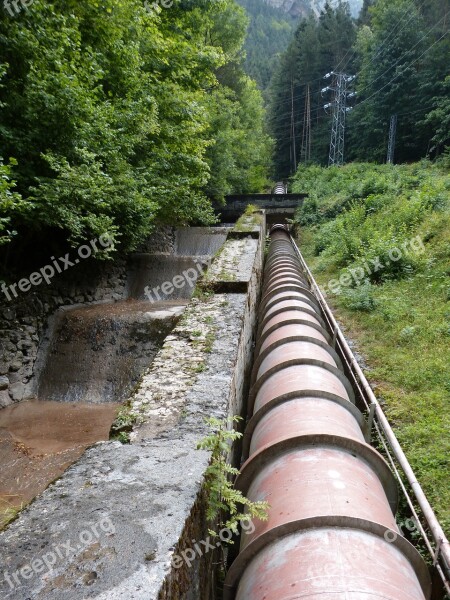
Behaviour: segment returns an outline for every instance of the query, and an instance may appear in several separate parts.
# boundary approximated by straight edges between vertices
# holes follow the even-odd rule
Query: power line
[[[291,114],[291,109],[290,105],[291,103],[291,98],[287,97],[286,101],[284,103],[287,107],[289,104],[289,109],[281,114],[273,114],[268,116],[268,122],[287,117]],[[306,94],[304,94],[300,96],[294,96],[294,100],[306,100]],[[322,110],[322,106],[311,109],[312,113],[319,112]],[[304,113],[302,111],[301,115],[302,117]],[[316,91],[320,92],[320,88]]]
[[[414,10],[410,10],[416,8],[416,4],[411,3],[405,12],[401,17],[389,35],[383,40],[376,53],[371,59],[369,63],[361,69],[361,71],[357,74],[359,75],[375,61],[380,55],[383,48],[391,38],[396,32],[397,27],[402,23],[404,17],[411,11],[411,15],[409,19],[405,22],[397,33],[397,36],[411,21],[415,15]],[[417,8],[417,12],[421,9],[425,1],[423,0],[421,4]]]
[[[355,110],[361,106],[367,102],[396,80],[402,73],[398,73],[388,82],[381,88],[379,89],[370,96],[362,101],[356,105]],[[443,35],[426,49],[420,56],[415,59],[409,64],[405,67],[407,68],[410,67],[429,51],[433,47],[443,39],[448,33],[447,30]]]
[[[303,127],[301,157],[304,158],[306,154],[305,148],[310,140],[311,114],[317,115],[318,120],[321,111],[321,107],[311,109],[310,90],[310,85],[321,78],[311,79],[309,84],[305,83],[296,84],[306,86],[306,93],[295,96],[293,78],[290,83],[290,110],[286,113],[270,115],[271,125],[270,134],[277,136],[278,132],[287,132],[290,123],[279,123],[290,115],[291,147],[295,144],[295,132],[303,116]],[[332,129],[332,139],[330,145],[329,164],[342,164],[344,152],[345,119],[346,113],[346,95],[337,96],[335,102],[328,105],[333,106]],[[404,59],[447,18],[449,11],[434,24],[430,27],[412,47],[402,51],[400,57],[382,73],[367,85],[363,87],[361,91],[367,90],[399,64]],[[401,17],[394,27],[384,39],[370,60],[357,74],[360,74],[367,70],[374,61],[382,54],[382,50],[392,38],[395,33],[400,33],[411,21],[418,14],[414,11],[405,23]],[[363,105],[385,89],[399,78],[403,73],[397,73],[384,85],[375,91],[367,98],[358,103],[357,107]],[[418,61],[447,35],[448,31],[446,31],[417,57],[403,67],[407,70]],[[392,120],[390,134],[390,146],[388,154],[388,160],[393,160],[393,155],[395,142],[396,122]],[[303,111],[295,114],[294,100],[305,100],[305,107]],[[399,113],[395,118],[402,116],[431,110],[433,106],[427,106],[415,111]],[[273,93],[275,100],[283,93],[281,84]],[[342,64],[352,49],[349,49],[337,65]],[[347,63],[358,53],[356,49],[347,61]],[[418,9],[420,10],[425,2],[423,0]],[[294,146],[294,154],[293,158],[295,165],[296,159]],[[404,15],[410,10],[413,5],[410,5]],[[273,105],[277,106],[276,100]],[[336,88],[340,87],[336,83]]]
[[[409,4],[405,12],[401,16],[394,27],[388,35],[383,39],[374,56],[372,56],[369,62],[361,68],[361,69],[356,75],[359,76],[374,63],[376,59],[380,56],[385,45],[390,41],[394,34],[398,36],[403,29],[409,24],[416,14],[420,16],[421,15],[420,11],[422,10],[424,5],[427,0],[423,0],[417,5],[413,2]],[[405,22],[403,20],[410,11],[411,14],[410,18]],[[403,23],[403,24],[397,32],[398,26]],[[417,13],[414,12],[414,9],[417,9]],[[355,56],[358,52],[355,50]]]
[[[380,55],[383,48],[395,33],[402,20],[399,20],[391,31],[382,42],[375,55],[371,57],[370,61],[366,65],[365,64],[357,74],[359,76],[370,67],[370,66]],[[407,52],[411,51],[439,25],[441,21],[445,20],[449,13],[448,12],[435,23],[422,37],[414,46],[410,48]],[[404,54],[392,65],[376,79],[371,84],[371,85],[395,66],[406,55]],[[308,81],[309,82],[300,82],[296,85],[307,85],[307,83],[313,83],[322,80],[322,77],[318,77]],[[406,27],[415,15],[414,11],[408,20],[404,22],[398,33]],[[286,87],[274,91],[274,95],[284,93],[280,90],[290,90],[290,84],[286,84]],[[411,4],[400,19],[407,15],[411,8],[415,8],[415,4]],[[417,8],[418,12],[422,8],[426,0],[423,0]],[[306,96],[303,95],[294,97],[294,99],[302,99]],[[342,58],[337,67],[333,70],[337,71],[343,59]],[[352,58],[357,54],[357,50],[354,50]],[[364,90],[370,86],[365,86],[360,92]],[[346,56],[351,49],[349,49],[344,57]]]
[[[424,107],[421,107],[420,109],[413,111],[409,111],[401,113],[398,113],[398,116],[404,116],[417,114],[422,112],[426,112],[435,108],[435,104],[433,103],[432,105]]]
[[[405,58],[407,53],[411,52],[418,44],[430,34],[449,13],[446,13],[443,17],[430,28],[420,39],[416,44],[407,50],[391,65],[381,74],[377,78],[372,81],[366,86],[359,90],[359,95],[365,90],[373,85],[377,81],[387,73],[401,61]],[[438,41],[443,37],[449,32],[446,32]],[[362,72],[361,70],[357,75],[358,77]]]
[[[408,24],[413,17],[415,13],[412,13],[410,18],[405,24],[403,21],[404,17],[410,12],[411,8],[415,7],[415,3],[411,3],[407,9],[404,13],[399,19],[391,31],[382,42],[376,54],[372,58],[368,64],[364,67],[361,70],[357,75],[359,75],[369,66],[373,63],[376,58],[380,55],[382,49],[395,33],[399,25],[403,22],[403,25],[398,32],[402,31],[404,27]],[[356,57],[357,53],[359,52],[355,49],[350,57],[347,62],[345,66],[349,64],[351,60]],[[334,70],[337,71],[340,65],[343,61],[352,48],[349,49],[349,50]],[[418,7],[418,11],[421,8],[425,1],[426,0],[422,0],[422,4]]]
[[[397,74],[384,86],[367,98],[358,103],[355,107],[356,109],[375,96],[401,75]],[[425,113],[429,110],[433,109],[434,105],[432,104],[428,106],[422,107],[415,111],[408,111],[398,114],[398,117],[408,115],[412,115],[421,112]],[[432,44],[418,57],[411,62],[407,67],[411,66],[421,58],[427,52],[442,39],[446,36],[448,32],[446,32]],[[277,133],[287,129],[287,125],[280,124],[271,128],[271,133],[275,135]],[[311,109],[311,114],[319,114],[323,108],[319,107]],[[282,118],[290,114],[290,111],[281,115],[277,115],[277,118]],[[304,116],[304,112],[302,112],[297,116],[301,117]],[[297,125],[300,123],[297,120]]]
[[[284,124],[278,124],[274,126],[269,127],[269,131],[275,134],[278,132],[282,132],[287,130],[290,126],[290,122],[289,117],[287,119]],[[302,112],[296,113],[296,120],[295,122],[296,126],[300,125],[304,116],[305,112],[301,111]],[[323,108],[322,106],[311,110],[311,116],[323,113]],[[285,118],[290,116],[289,112]]]
[[[359,94],[371,86],[382,77],[387,73],[403,59],[404,59],[407,53],[411,51],[424,39],[447,17],[449,13],[448,12],[435,23],[422,37],[416,44],[409,49],[401,56],[386,70],[368,85],[359,90]],[[365,67],[358,72],[357,76],[361,74],[364,70],[370,66],[370,65],[380,53],[381,49],[389,39],[395,31],[395,30],[398,25],[395,27],[384,41],[378,52]],[[303,94],[298,96],[294,96],[294,100],[298,99],[303,100],[306,96]],[[280,118],[280,115],[276,115],[268,117],[272,119]],[[310,81],[310,83],[317,81],[322,78],[317,78]],[[405,27],[407,23],[404,23],[402,29]],[[299,85],[307,85],[306,83]],[[424,4],[424,0],[421,5]]]
[[[406,111],[398,114],[397,116],[401,117],[409,115],[414,115],[422,112],[425,113],[433,109],[435,104],[433,103],[422,107],[414,111]],[[289,127],[289,122],[284,123],[280,123],[274,124],[270,127],[272,133],[275,134],[278,132],[281,132]],[[298,113],[298,119],[295,123],[296,127],[300,126],[302,124],[305,113],[303,110]],[[321,106],[319,107],[311,109],[311,115],[320,114],[324,108]],[[276,115],[277,118],[282,119],[290,116],[291,112],[289,111],[280,115]],[[367,100],[364,100],[357,104],[355,108],[357,108]]]

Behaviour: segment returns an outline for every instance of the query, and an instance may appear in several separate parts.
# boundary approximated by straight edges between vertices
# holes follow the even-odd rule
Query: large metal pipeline
[[[254,533],[242,535],[240,552],[226,576],[224,600],[290,600],[304,598],[311,600],[421,600],[429,599],[431,585],[427,567],[415,548],[401,535],[395,520],[398,498],[396,481],[383,457],[364,441],[364,418],[354,403],[354,394],[323,320],[320,307],[308,284],[288,233],[282,225],[271,229],[271,241],[266,262],[249,407],[250,418],[244,437],[244,462],[236,486],[253,501],[266,500],[270,505],[268,521],[255,521]]]

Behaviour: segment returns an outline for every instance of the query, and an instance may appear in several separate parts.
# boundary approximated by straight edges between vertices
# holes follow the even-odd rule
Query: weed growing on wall
[[[205,473],[205,485],[207,496],[207,519],[220,529],[227,528],[237,533],[239,522],[249,517],[267,521],[269,504],[263,501],[253,502],[247,498],[233,486],[233,479],[239,474],[239,470],[232,466],[227,460],[232,443],[243,435],[230,427],[233,423],[237,423],[242,417],[235,416],[230,419],[219,420],[213,417],[205,419],[212,432],[199,442],[197,448],[211,451],[211,461]],[[216,530],[209,529],[210,536],[217,536]]]

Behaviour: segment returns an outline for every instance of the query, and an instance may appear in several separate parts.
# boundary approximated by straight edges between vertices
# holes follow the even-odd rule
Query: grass
[[[113,440],[119,441],[123,444],[130,444],[130,434],[136,421],[137,415],[132,410],[130,402],[121,407],[114,421],[111,426],[110,433],[110,439]]]
[[[251,229],[255,226],[260,225],[262,221],[262,216],[259,209],[256,205],[248,204],[242,216],[238,220],[235,225],[234,230],[236,231],[243,232],[247,231]]]
[[[24,507],[24,502],[19,505],[10,502],[3,496],[1,501],[0,508],[0,531],[13,521],[14,521],[20,512]]]
[[[394,273],[384,280],[368,282],[362,287],[345,288],[336,294],[329,293],[328,300],[340,322],[345,326],[345,335],[355,341],[368,366],[366,374],[432,506],[446,531],[450,532],[450,352],[450,283],[449,279],[450,217],[447,195],[447,206],[425,208],[408,235],[420,235],[424,241],[425,251],[419,263],[402,273]],[[338,218],[342,222],[342,213],[301,227],[299,237],[300,247],[318,283],[324,288],[331,279],[338,279],[343,267],[354,264],[354,258],[335,260],[327,250],[327,229],[334,235],[333,228]],[[372,210],[371,216],[352,228],[359,257],[364,258],[365,247],[358,246],[358,237],[361,229],[368,238],[378,236],[383,226],[381,215]],[[423,194],[423,187],[414,182],[414,194]],[[333,201],[327,198],[325,204],[332,215]],[[343,177],[342,194],[346,194],[345,171]],[[408,203],[403,199],[402,210],[407,214]],[[377,198],[372,192],[370,199],[372,205],[376,204]],[[445,179],[433,171],[429,177]],[[404,196],[408,185],[402,180]],[[427,184],[426,167],[422,180]],[[448,182],[438,184],[448,187]],[[316,243],[321,238],[320,249]]]

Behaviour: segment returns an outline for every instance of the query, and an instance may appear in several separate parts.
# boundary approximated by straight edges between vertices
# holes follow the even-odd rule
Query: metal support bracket
[[[366,438],[367,443],[371,444],[371,436],[372,432],[375,413],[376,408],[376,404],[372,403],[370,406],[368,415],[367,430],[367,440]]]

